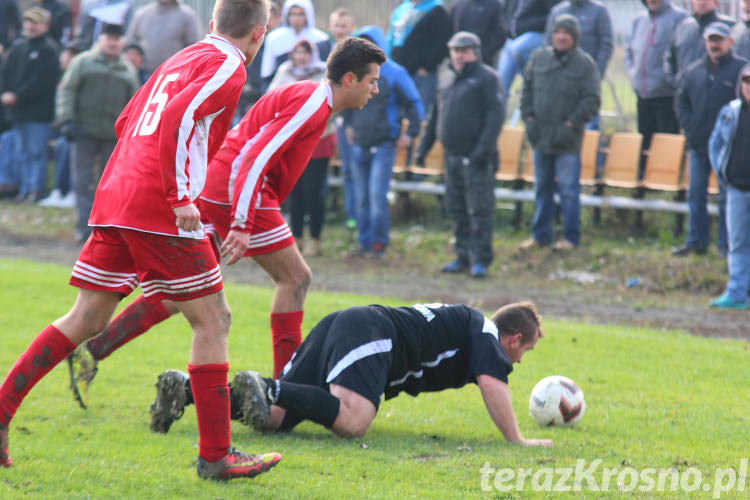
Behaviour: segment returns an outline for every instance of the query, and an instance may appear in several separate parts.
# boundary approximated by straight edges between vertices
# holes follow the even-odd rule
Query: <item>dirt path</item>
[[[460,302],[490,310],[503,304],[520,299],[529,299],[535,302],[543,315],[549,318],[582,320],[596,324],[621,324],[645,326],[660,329],[682,329],[697,335],[726,338],[742,338],[750,342],[750,314],[746,311],[713,311],[706,307],[706,297],[684,294],[650,294],[646,291],[601,284],[589,286],[555,281],[542,285],[529,285],[525,277],[501,276],[498,272],[488,280],[478,281],[470,278],[421,273],[414,266],[397,260],[377,261],[336,257],[320,257],[308,261],[315,275],[313,292],[322,290],[404,298],[404,302],[425,301]],[[0,234],[0,257],[26,259],[72,265],[78,254],[79,246],[63,240],[13,236]],[[271,282],[257,265],[244,262],[223,271],[226,279],[235,282],[270,286]]]

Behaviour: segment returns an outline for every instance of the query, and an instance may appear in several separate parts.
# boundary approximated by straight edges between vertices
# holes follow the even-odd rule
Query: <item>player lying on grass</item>
[[[253,258],[277,284],[271,310],[271,329],[273,341],[274,377],[278,375],[301,342],[301,329],[305,296],[311,281],[311,273],[295,244],[292,234],[280,213],[280,207],[307,165],[333,111],[362,108],[378,90],[379,67],[385,60],[385,54],[372,43],[356,38],[349,38],[338,44],[327,60],[327,79],[319,82],[302,81],[275,89],[265,94],[227,135],[221,148],[209,166],[205,189],[197,201],[206,233],[210,236],[217,260],[222,256],[230,266],[244,256]],[[171,301],[154,302],[140,296],[114,318],[102,333],[74,352],[68,359],[71,387],[80,405],[85,408],[88,400],[88,387],[96,373],[96,363],[178,311]]]
[[[354,307],[328,315],[315,326],[284,369],[280,379],[261,378],[256,372],[238,372],[230,384],[231,416],[258,430],[287,431],[306,419],[319,423],[340,437],[360,437],[366,434],[379,406],[382,394],[387,400],[403,392],[413,395],[461,387],[471,382],[478,385],[490,416],[507,441],[528,446],[552,446],[552,441],[544,439],[525,439],[521,436],[513,410],[508,384],[508,376],[527,351],[533,349],[543,334],[534,305],[528,302],[505,305],[487,319],[479,311],[463,305],[425,304],[396,308],[382,306]],[[151,407],[151,430],[166,433],[173,422],[181,417],[185,406],[193,401],[188,375],[171,369],[158,376],[156,399]]]

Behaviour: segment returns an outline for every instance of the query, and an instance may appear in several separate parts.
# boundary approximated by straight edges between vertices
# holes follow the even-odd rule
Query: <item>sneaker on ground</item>
[[[90,402],[88,389],[98,370],[97,365],[97,361],[86,347],[85,344],[82,344],[66,358],[70,380],[70,388],[73,393],[74,397],[82,409],[86,409]]]
[[[275,452],[258,455],[245,453],[230,447],[227,451],[227,455],[215,462],[209,462],[198,456],[197,467],[198,476],[204,479],[209,479],[222,481],[245,477],[251,478],[269,470],[275,466],[281,459],[281,455]]]
[[[64,208],[72,208],[76,206],[76,199],[75,194],[71,189],[60,201],[59,207]]]
[[[566,239],[560,239],[553,245],[553,249],[557,251],[568,251],[573,250],[577,247],[573,243]]]
[[[269,430],[270,414],[270,403],[267,397],[267,385],[257,372],[251,371],[241,371],[236,373],[231,384],[232,393],[237,399],[240,405],[240,421],[256,430],[263,431]]]
[[[38,202],[39,205],[45,207],[61,207],[61,205],[63,198],[61,191],[58,189],[53,189],[51,193],[47,197],[43,199]]]
[[[172,423],[182,417],[187,400],[185,389],[185,385],[189,380],[188,374],[175,370],[167,370],[159,375],[156,384],[157,391],[154,402],[151,405],[149,411],[151,418],[150,427],[153,432],[162,433],[167,433]]]
[[[11,467],[13,463],[9,453],[9,445],[8,426],[5,424],[0,424],[0,466]]]

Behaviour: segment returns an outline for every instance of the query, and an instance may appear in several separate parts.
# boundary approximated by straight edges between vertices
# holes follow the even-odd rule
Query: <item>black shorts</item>
[[[351,390],[371,401],[377,410],[384,392],[392,360],[392,342],[394,327],[378,310],[366,307],[356,307],[329,314],[313,328],[282,372],[281,381],[318,386],[327,390],[330,384],[336,384]],[[289,430],[302,420],[302,419],[288,412],[280,430]]]

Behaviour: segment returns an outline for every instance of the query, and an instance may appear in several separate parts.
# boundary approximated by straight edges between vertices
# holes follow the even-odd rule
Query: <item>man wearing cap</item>
[[[600,100],[600,79],[598,70],[592,58],[578,47],[579,25],[576,17],[564,13],[555,20],[551,37],[552,46],[547,46],[534,53],[526,67],[521,102],[521,112],[526,125],[526,133],[534,151],[534,164],[536,205],[532,225],[532,236],[520,244],[520,249],[525,250],[553,244],[555,250],[569,250],[578,246],[580,239],[580,159],[579,155],[585,124],[593,118],[599,110]],[[556,214],[554,194],[556,184],[559,190],[563,224],[562,236],[556,243],[552,224]]]
[[[450,65],[449,78],[439,82],[437,98],[429,113],[428,123],[416,157],[416,163],[423,166],[425,157],[437,138],[444,147],[446,202],[448,213],[452,220],[455,239],[456,260],[443,266],[441,271],[451,273],[470,271],[474,278],[486,277],[493,258],[492,245],[492,231],[494,207],[494,176],[498,163],[497,140],[503,124],[505,112],[503,86],[494,70],[481,62],[481,45],[479,37],[471,32],[461,31],[452,36],[448,42]]]
[[[674,82],[678,81],[681,75],[693,61],[698,60],[706,54],[706,50],[703,35],[707,27],[714,22],[720,22],[731,28],[735,21],[728,16],[716,12],[718,5],[718,0],[692,0],[693,15],[684,18],[676,27],[673,33],[669,49],[664,55],[665,72]]]
[[[692,253],[703,254],[707,252],[710,240],[709,233],[709,220],[707,208],[707,194],[708,180],[711,168],[708,153],[708,141],[715,121],[721,107],[735,98],[735,88],[739,73],[746,61],[734,55],[732,51],[733,40],[728,26],[720,22],[714,22],[708,26],[704,32],[706,55],[688,66],[679,82],[675,108],[680,124],[684,131],[689,149],[689,173],[690,183],[688,189],[689,229],[685,243],[673,249],[673,255],[684,256]],[[719,202],[719,226],[718,247],[720,253],[726,254],[725,195],[722,187]]]
[[[721,181],[727,186],[727,221],[729,250],[728,257],[729,279],[724,293],[710,303],[712,307],[724,309],[748,309],[748,295],[750,283],[750,143],[747,139],[750,134],[750,65],[746,65],[741,71],[737,87],[737,97],[721,109],[709,141],[709,154],[712,167]]]
[[[71,154],[73,173],[73,188],[75,193],[77,218],[76,236],[81,243],[87,239],[91,231],[88,222],[95,191],[101,173],[116,144],[114,125],[120,113],[139,87],[138,75],[132,65],[121,56],[123,27],[115,24],[105,24],[94,47],[76,56],[71,62],[64,74],[57,97],[56,121],[62,134],[72,142]]]
[[[24,12],[23,19],[23,36],[13,44],[6,54],[7,58],[2,69],[2,83],[0,89],[0,100],[15,131],[14,162],[19,182],[17,200],[35,202],[43,197],[47,178],[47,142],[50,136],[50,124],[54,117],[54,103],[55,89],[59,74],[58,49],[57,44],[49,37],[50,15],[48,11],[39,7],[34,7]]]

